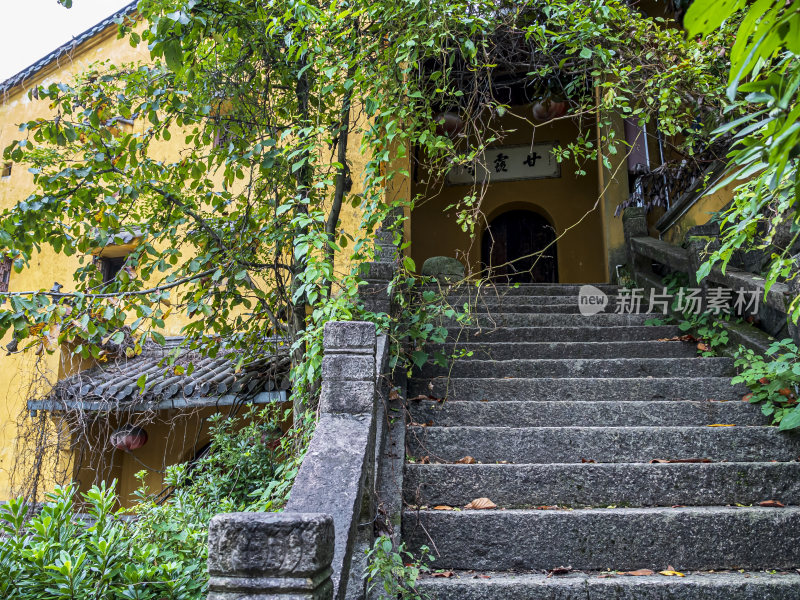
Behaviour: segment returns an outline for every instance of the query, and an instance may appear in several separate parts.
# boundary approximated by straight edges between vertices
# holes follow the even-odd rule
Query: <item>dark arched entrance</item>
[[[483,235],[482,246],[482,261],[493,280],[499,283],[554,283],[558,280],[555,230],[544,217],[537,213],[526,210],[513,210],[502,214],[491,221]]]

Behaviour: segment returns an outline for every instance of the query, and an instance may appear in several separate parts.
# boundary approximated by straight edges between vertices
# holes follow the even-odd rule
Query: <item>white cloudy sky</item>
[[[55,0],[0,0],[0,82],[22,70],[50,52],[131,2],[131,0],[73,0],[73,7],[67,10]]]

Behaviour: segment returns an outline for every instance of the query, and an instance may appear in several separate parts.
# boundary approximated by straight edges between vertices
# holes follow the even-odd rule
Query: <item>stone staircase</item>
[[[442,576],[422,578],[419,588],[432,599],[485,600],[659,600],[664,599],[785,600],[800,599],[800,465],[800,439],[768,427],[758,408],[740,401],[746,391],[729,385],[734,363],[728,358],[698,358],[695,343],[663,340],[682,334],[676,327],[643,325],[648,315],[578,314],[576,285],[529,285],[483,291],[476,297],[453,297],[453,304],[470,304],[478,322],[466,328],[452,323],[444,350],[471,353],[445,368],[428,364],[408,384],[410,420],[404,483],[403,539],[414,553],[427,545]],[[472,499],[488,497],[498,508],[487,510],[463,510]],[[766,500],[779,500],[784,508],[760,506]],[[624,575],[634,570],[652,570],[653,574]],[[599,285],[612,297],[617,288]],[[467,456],[473,464],[457,463]]]

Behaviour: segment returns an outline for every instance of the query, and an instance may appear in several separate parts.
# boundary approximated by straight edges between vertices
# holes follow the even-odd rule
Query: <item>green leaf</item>
[[[784,415],[780,423],[779,430],[784,431],[794,429],[800,427],[800,405],[798,405],[789,413]]]
[[[164,43],[163,48],[164,57],[167,65],[172,71],[178,71],[181,69],[183,62],[183,54],[180,40],[175,39],[169,40]]]
[[[689,7],[684,18],[684,24],[690,36],[705,35],[715,30],[727,19],[745,6],[746,0],[694,0]]]
[[[413,351],[411,354],[411,358],[414,365],[420,368],[426,363],[429,357],[428,353],[421,351]]]

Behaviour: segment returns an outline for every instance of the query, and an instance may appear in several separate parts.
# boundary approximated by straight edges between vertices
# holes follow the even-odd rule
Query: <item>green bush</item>
[[[296,435],[280,436],[274,407],[252,412],[237,418],[217,416],[211,418],[211,442],[207,452],[194,462],[168,467],[165,477],[168,494],[152,495],[144,483],[136,493],[136,504],[128,511],[120,508],[115,483],[98,485],[80,496],[74,487],[58,487],[48,494],[38,513],[21,498],[0,507],[0,598],[10,600],[203,600],[207,593],[206,559],[208,521],[219,512],[279,509],[285,501],[300,460]],[[304,423],[300,441],[306,437]]]
[[[114,484],[93,488],[81,496],[86,515],[81,517],[75,514],[76,493],[73,487],[58,487],[48,495],[39,513],[27,520],[30,506],[19,498],[0,508],[0,524],[4,537],[0,545],[0,596],[7,600],[149,600],[198,598],[204,584],[199,583],[201,564],[196,561],[184,562],[172,560],[154,540],[146,539],[136,524],[125,520],[119,509],[114,509],[117,499]]]
[[[739,375],[734,378],[732,383],[745,383],[752,392],[745,397],[752,403],[760,403],[763,414],[771,417],[774,425],[779,425],[781,430],[797,429],[800,425],[800,406],[797,399],[800,394],[800,356],[797,345],[790,339],[773,342],[767,351],[768,358],[760,355],[749,349],[740,346],[735,365],[739,368]]]

